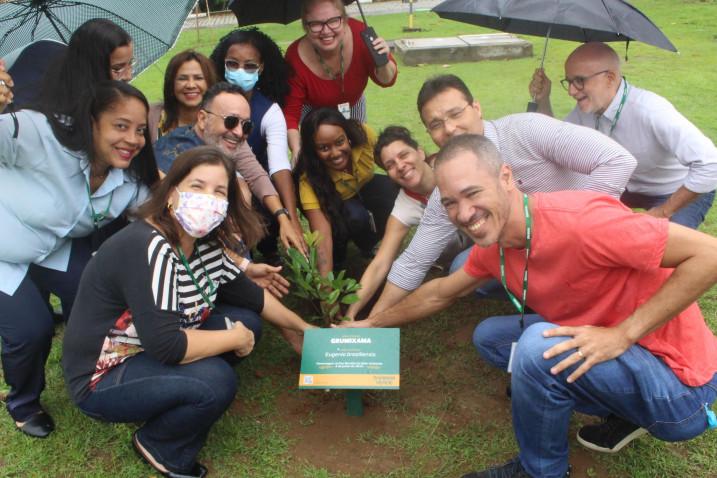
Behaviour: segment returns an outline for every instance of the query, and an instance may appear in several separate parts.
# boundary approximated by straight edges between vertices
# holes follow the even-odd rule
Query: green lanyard
[[[89,182],[86,182],[86,188],[88,196],[90,209],[90,216],[93,223],[95,229],[99,229],[100,223],[108,217],[110,209],[112,202],[114,189],[110,194],[109,201],[106,208],[104,212],[96,213],[92,201],[92,196],[90,188]]]
[[[192,281],[201,295],[203,299],[210,309],[214,308],[214,304],[206,294],[203,288],[201,288],[197,281],[187,260],[180,246],[177,247],[179,254],[180,258],[184,266]],[[216,290],[213,282],[207,271],[203,261],[199,255],[199,259],[209,284],[210,294],[214,294]]]
[[[626,101],[628,93],[629,86],[625,78],[625,85],[620,103],[614,118],[611,124],[610,129],[608,135],[611,137],[614,130],[615,129]],[[599,122],[601,115],[597,115],[595,121],[595,129],[599,131]]]
[[[505,260],[503,248],[499,246],[501,280],[509,299],[521,314],[520,321],[521,331],[524,327],[524,319],[528,288],[528,262],[530,253],[532,233],[532,220],[530,215],[528,198],[527,194],[523,194],[524,211],[526,219],[526,244],[525,253],[526,259],[523,276],[523,283],[522,300],[520,303],[515,296],[508,288],[506,280],[505,267]]]

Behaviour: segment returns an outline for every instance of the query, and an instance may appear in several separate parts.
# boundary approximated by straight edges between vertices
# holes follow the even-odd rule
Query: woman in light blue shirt
[[[0,229],[3,233],[0,237],[0,330],[4,379],[11,388],[5,404],[18,429],[32,436],[45,437],[55,428],[52,419],[41,407],[39,399],[44,386],[44,365],[50,350],[53,323],[46,299],[51,292],[60,298],[65,318],[69,316],[80,275],[91,255],[91,236],[103,233],[113,220],[122,216],[126,210],[144,201],[148,194],[148,188],[159,179],[147,128],[148,102],[141,92],[127,83],[112,81],[98,84],[89,95],[81,99],[70,129],[57,115],[25,110],[0,116]]]

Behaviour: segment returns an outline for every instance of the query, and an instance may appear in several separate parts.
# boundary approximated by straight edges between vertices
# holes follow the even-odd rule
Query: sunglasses
[[[242,128],[242,132],[244,136],[248,136],[251,132],[253,127],[253,122],[249,119],[243,119],[237,116],[233,115],[223,115],[217,114],[208,110],[204,109],[206,113],[222,118],[224,126],[227,130],[232,130],[241,124]]]
[[[239,61],[228,59],[224,62],[225,70],[234,71],[238,70],[242,67],[246,73],[252,74],[260,69],[260,65],[250,61],[246,62],[242,65]]]

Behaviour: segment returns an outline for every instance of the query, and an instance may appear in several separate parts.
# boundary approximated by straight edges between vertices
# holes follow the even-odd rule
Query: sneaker
[[[493,467],[480,472],[472,472],[463,476],[462,478],[531,478],[531,474],[530,476],[523,467],[518,457],[515,458],[502,465]],[[570,466],[565,475],[566,478],[570,478]]]
[[[502,465],[492,467],[480,472],[472,472],[465,475],[461,478],[531,478],[529,474],[524,469],[518,457],[515,458]]]
[[[582,426],[577,433],[577,440],[580,444],[589,449],[600,452],[609,453],[616,453],[633,440],[647,433],[647,430],[629,422],[615,415],[610,414],[599,424]]]

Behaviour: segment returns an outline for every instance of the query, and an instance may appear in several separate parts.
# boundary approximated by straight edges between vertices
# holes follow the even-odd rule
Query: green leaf
[[[340,307],[341,306],[337,303],[331,308],[329,312],[329,316],[330,318],[334,318],[339,311]]]
[[[341,270],[337,276],[337,281],[343,281],[346,272],[345,270]]]
[[[341,303],[349,305],[358,302],[359,298],[357,295],[352,293],[343,297],[341,300]]]
[[[341,291],[339,290],[334,290],[328,295],[327,302],[331,304],[332,304],[336,302],[339,297]]]
[[[334,275],[333,271],[329,271],[327,275],[327,279],[329,282],[333,282],[334,280]]]
[[[309,269],[309,265],[305,257],[297,250],[293,248],[288,248],[287,253],[293,262],[294,262],[300,267],[304,269]]]
[[[309,260],[310,268],[313,270],[317,269],[317,251],[316,247],[312,246],[310,248],[310,256]]]

